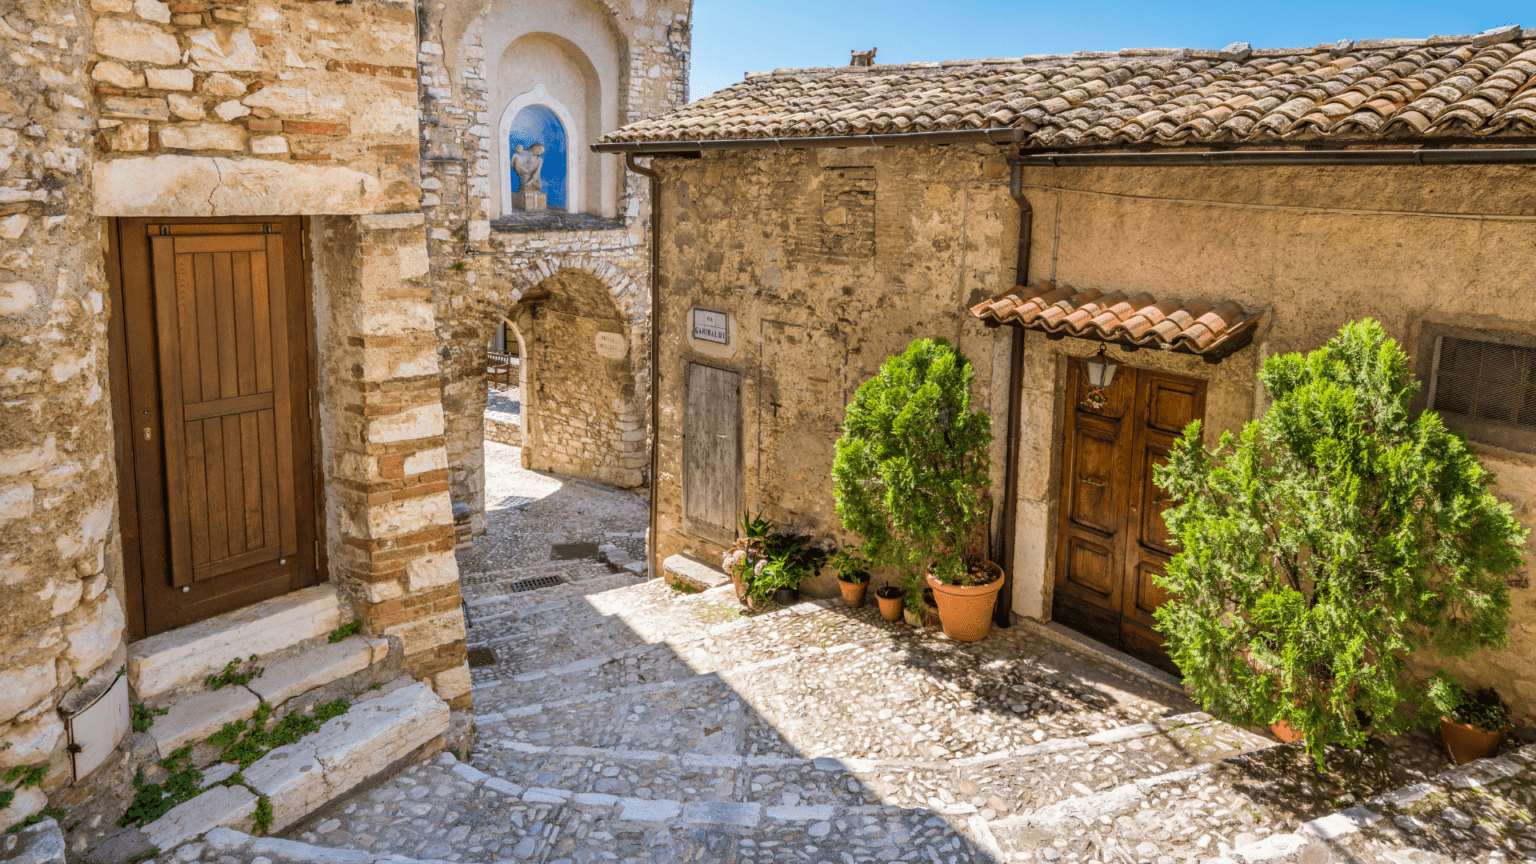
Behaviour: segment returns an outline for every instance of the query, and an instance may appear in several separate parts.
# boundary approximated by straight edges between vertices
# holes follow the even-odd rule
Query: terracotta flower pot
[[[923,589],[923,601],[924,607],[922,624],[923,628],[937,628],[942,627],[942,617],[931,589]]]
[[[1491,757],[1496,753],[1502,740],[1502,732],[1498,731],[1487,732],[1471,724],[1458,723],[1447,717],[1442,717],[1440,721],[1440,732],[1450,758],[1454,764],[1461,765],[1479,759]]]
[[[997,577],[988,583],[980,586],[964,586],[944,584],[929,574],[926,579],[934,594],[944,633],[956,641],[978,641],[986,637],[990,631],[996,598],[1003,584],[1001,567],[992,562],[985,562],[986,567]]]
[[[856,583],[844,581],[839,579],[838,583],[846,606],[850,608],[860,608],[863,604],[865,591],[867,587],[867,581]]]
[[[893,622],[901,619],[904,602],[904,597],[899,594],[894,597],[884,597],[877,592],[876,597],[882,618],[886,621]]]
[[[776,589],[774,593],[774,600],[777,605],[782,606],[788,606],[793,605],[799,602],[799,591],[795,588],[784,587]]]
[[[1271,731],[1282,743],[1290,743],[1302,739],[1303,735],[1292,727],[1289,723],[1283,720],[1279,720],[1269,726]]]

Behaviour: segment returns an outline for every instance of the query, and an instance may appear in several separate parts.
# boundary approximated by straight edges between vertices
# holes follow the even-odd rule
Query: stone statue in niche
[[[542,210],[546,208],[546,198],[542,190],[541,170],[542,170],[544,145],[536,143],[530,146],[518,146],[511,161],[512,167],[519,179],[519,192],[513,196],[522,210]]]

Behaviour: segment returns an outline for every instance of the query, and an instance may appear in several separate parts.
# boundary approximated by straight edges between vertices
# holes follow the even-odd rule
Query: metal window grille
[[[1427,407],[1438,412],[1447,427],[1461,431],[1471,440],[1522,452],[1536,453],[1536,345],[1520,344],[1526,340],[1510,337],[1481,339],[1460,335],[1439,335],[1434,338],[1432,364],[1427,396]]]

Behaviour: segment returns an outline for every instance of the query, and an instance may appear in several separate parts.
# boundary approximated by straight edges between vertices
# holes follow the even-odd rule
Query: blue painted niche
[[[549,209],[567,209],[567,174],[568,166],[566,130],[555,113],[543,105],[529,105],[517,111],[509,131],[509,156],[515,156],[518,147],[528,147],[538,143],[544,145],[543,160],[540,177]],[[513,193],[520,191],[520,180],[509,161],[507,168]]]

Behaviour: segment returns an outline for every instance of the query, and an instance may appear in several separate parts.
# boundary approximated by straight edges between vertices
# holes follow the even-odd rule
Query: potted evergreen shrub
[[[1163,518],[1180,549],[1158,581],[1172,596],[1157,612],[1158,627],[1187,684],[1206,710],[1240,725],[1272,725],[1298,733],[1320,767],[1328,744],[1358,748],[1370,733],[1388,735],[1407,730],[1424,707],[1422,684],[1406,667],[1409,656],[1425,647],[1451,658],[1506,645],[1510,600],[1505,578],[1519,570],[1526,531],[1488,488],[1493,479],[1461,435],[1447,430],[1434,412],[1410,413],[1417,387],[1405,354],[1375,321],[1349,323],[1320,350],[1269,357],[1259,373],[1273,406],[1238,435],[1224,434],[1216,451],[1204,450],[1199,422],[1191,423],[1155,477],[1172,501]]]
[[[946,635],[959,640],[974,641],[987,636],[1002,573],[996,565],[966,558],[966,540],[986,528],[988,516],[988,449],[992,441],[990,417],[971,406],[972,368],[967,358],[941,338],[914,340],[902,354],[886,359],[877,375],[861,385],[846,411],[843,436],[837,441],[833,472],[836,507],[845,527],[865,538],[864,553],[872,562],[902,571],[909,611],[920,621],[924,614],[921,592],[925,582],[933,589]]]
[[[843,544],[833,555],[830,562],[837,573],[839,585],[845,604],[849,608],[860,608],[863,604],[864,596],[870,577],[868,570],[869,562],[862,555],[858,546]]]
[[[1505,734],[1512,728],[1510,708],[1492,686],[1470,693],[1457,681],[1441,673],[1430,679],[1427,699],[1440,713],[1439,730],[1449,758],[1457,765],[1492,756],[1497,752]]]

